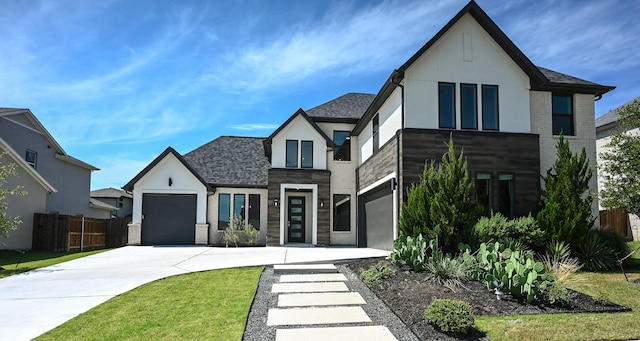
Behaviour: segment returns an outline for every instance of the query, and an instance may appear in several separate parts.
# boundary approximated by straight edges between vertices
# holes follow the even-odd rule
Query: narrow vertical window
[[[492,177],[490,173],[476,173],[476,199],[479,204],[483,206],[483,215],[489,216],[493,209],[492,204]]]
[[[439,128],[446,128],[455,129],[456,125],[455,116],[455,83],[438,83],[439,90],[438,94],[439,112]]]
[[[222,230],[226,229],[229,225],[231,208],[230,203],[230,194],[223,194],[219,194],[218,211],[218,230]]]
[[[373,118],[372,126],[373,130],[373,135],[372,133],[373,139],[373,153],[376,153],[379,148],[379,116],[377,113]]]
[[[553,95],[552,97],[552,127],[553,135],[560,135],[561,133],[564,135],[574,135],[573,105],[572,95]]]
[[[350,199],[350,195],[346,194],[334,194],[333,199],[334,204],[333,219],[333,231],[350,231],[350,221],[351,217],[350,210],[351,204]]]
[[[249,194],[249,206],[248,217],[249,215],[248,221],[253,227],[259,230],[260,228],[260,194]]]
[[[234,207],[233,209],[234,213],[234,217],[239,217],[244,220],[246,219],[245,214],[246,210],[245,209],[245,194],[234,194]]]
[[[477,111],[477,84],[460,84],[461,108],[461,129],[478,129],[477,120]]]
[[[28,164],[35,169],[36,168],[37,160],[37,154],[35,151],[27,150],[26,153],[25,159]]]
[[[301,167],[304,168],[313,168],[313,141],[301,141]]]
[[[335,146],[334,149],[334,160],[341,161],[349,161],[351,160],[350,156],[351,152],[350,143],[350,131],[333,131],[333,141]]]
[[[286,143],[286,167],[297,168],[298,166],[298,141],[296,140],[287,140]]]
[[[514,178],[513,174],[499,174],[499,191],[498,195],[499,205],[499,211],[506,217],[512,218],[515,216],[514,193],[515,188],[514,185]]]
[[[482,85],[482,130],[499,130],[499,116],[498,93],[498,85]]]

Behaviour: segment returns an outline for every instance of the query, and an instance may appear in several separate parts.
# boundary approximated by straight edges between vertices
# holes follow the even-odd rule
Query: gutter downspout
[[[391,77],[391,84],[401,89],[401,126],[398,132],[396,132],[396,176],[394,190],[398,191],[395,196],[397,204],[396,209],[397,210],[396,215],[399,219],[401,211],[401,206],[402,186],[404,182],[399,180],[401,176],[400,168],[401,164],[400,157],[400,144],[402,132],[405,127],[405,90],[404,85],[400,83],[404,77],[396,68]],[[397,227],[399,221],[395,221],[394,224],[394,241],[399,235]]]

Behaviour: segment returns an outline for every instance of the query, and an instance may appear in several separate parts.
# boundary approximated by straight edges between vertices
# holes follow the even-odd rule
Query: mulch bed
[[[595,301],[592,297],[578,292],[573,291],[574,297],[568,306],[559,307],[555,306],[527,304],[506,295],[501,300],[497,300],[493,291],[488,289],[486,285],[475,281],[464,282],[464,288],[458,288],[454,291],[446,287],[424,281],[425,275],[405,269],[398,269],[397,274],[375,285],[368,285],[369,289],[379,298],[422,340],[477,340],[486,339],[482,333],[473,329],[468,335],[462,336],[441,334],[424,320],[424,310],[436,298],[454,299],[466,302],[473,307],[475,315],[480,316],[526,315],[533,314],[570,313],[599,312],[617,312],[630,311],[630,309],[610,302]],[[378,263],[382,258],[360,259],[348,265],[356,274]]]

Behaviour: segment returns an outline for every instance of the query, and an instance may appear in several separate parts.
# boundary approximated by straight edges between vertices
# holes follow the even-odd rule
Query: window
[[[341,161],[350,161],[350,139],[351,139],[349,131],[333,131],[333,141],[335,145],[334,150],[334,160]]]
[[[25,159],[27,163],[35,169],[36,168],[37,158],[37,154],[35,151],[27,150],[26,153]]]
[[[460,91],[461,101],[460,105],[461,109],[461,129],[477,129],[477,84],[460,84]]]
[[[379,116],[377,113],[373,118],[372,126],[373,130],[373,135],[372,133],[373,139],[373,153],[376,153],[379,148]]]
[[[290,167],[297,168],[298,166],[298,141],[294,140],[287,140],[286,143],[286,167]]]
[[[490,173],[476,173],[476,199],[479,204],[483,206],[483,214],[488,216],[491,212],[493,208],[492,205],[492,177]]]
[[[439,107],[439,128],[448,128],[455,129],[456,125],[455,116],[455,83],[438,83],[439,91],[438,95]]]
[[[553,95],[552,97],[552,127],[553,135],[560,135],[561,133],[564,135],[574,135],[573,112],[572,95]]]
[[[218,211],[218,230],[222,230],[226,229],[229,225],[231,208],[230,203],[230,194],[223,194],[219,194]]]
[[[234,194],[234,217],[239,217],[244,220],[245,218],[245,194]]]
[[[515,216],[514,199],[514,178],[513,174],[499,174],[499,191],[498,195],[499,205],[499,210],[505,217],[512,218]]]
[[[350,195],[346,194],[334,194],[333,199],[334,204],[333,219],[333,231],[350,231],[350,221],[351,217],[350,212],[350,208],[351,204],[350,199]]]
[[[260,194],[249,194],[249,204],[248,219],[248,223],[252,225],[256,229],[260,229]]]
[[[498,85],[482,85],[482,126],[483,130],[499,130],[499,116],[498,93]]]
[[[313,141],[301,141],[301,167],[304,168],[313,168]]]

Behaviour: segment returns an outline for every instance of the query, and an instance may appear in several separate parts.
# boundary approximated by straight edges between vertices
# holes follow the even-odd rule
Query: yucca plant
[[[594,230],[590,230],[584,237],[580,243],[575,248],[575,254],[582,262],[586,270],[593,271],[606,271],[611,269],[616,265],[616,261],[613,249],[610,247],[608,242],[604,239]]]
[[[546,254],[540,258],[545,267],[546,271],[556,277],[557,281],[564,285],[581,280],[583,278],[575,274],[583,267],[578,258],[571,257],[571,250],[569,244],[559,241],[553,241],[548,244]]]

